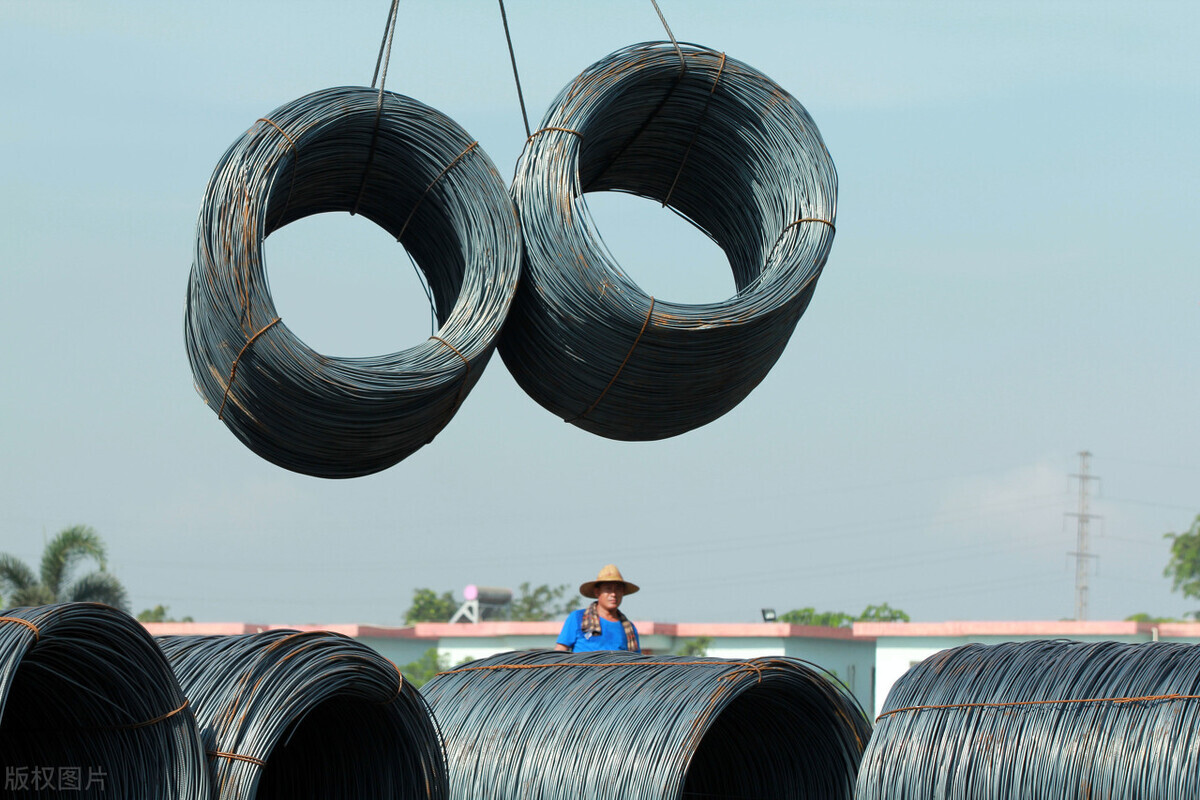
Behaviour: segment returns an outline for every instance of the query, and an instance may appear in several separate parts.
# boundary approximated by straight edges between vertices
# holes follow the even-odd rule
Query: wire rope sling
[[[244,445],[268,461],[294,471],[324,478],[360,477],[392,466],[430,441],[449,422],[484,370],[515,292],[522,246],[513,204],[491,160],[460,126],[438,111],[405,96],[368,88],[344,87],[318,91],[285,104],[257,122],[231,145],[216,166],[203,199],[188,290],[185,329],[187,351],[198,393]],[[373,357],[351,358],[322,355],[302,343],[279,317],[269,291],[262,242],[272,231],[306,216],[328,212],[360,213],[392,234],[413,257],[428,284],[439,327],[429,339],[399,352]]]
[[[721,53],[698,46],[656,42],[629,46],[594,63],[561,91],[521,154],[511,190],[520,214],[525,250],[521,284],[500,345],[501,358],[522,388],[550,412],[592,433],[617,440],[654,440],[681,434],[719,418],[746,397],[776,362],[810,300],[834,239],[837,181],[834,166],[814,122],[799,102],[761,72]],[[608,252],[587,208],[587,192],[620,191],[663,202],[714,240],[728,258],[737,291],[733,298],[708,304],[677,304],[645,294]]]
[[[542,651],[502,653],[440,673],[422,687],[445,738],[452,800],[518,800],[537,796],[546,800],[678,800],[685,798],[851,799],[859,761],[871,729],[866,717],[849,692],[819,668],[793,658],[757,658],[744,661],[603,651],[571,654]]]

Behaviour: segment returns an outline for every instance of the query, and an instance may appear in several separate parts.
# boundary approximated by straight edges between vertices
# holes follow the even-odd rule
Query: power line
[[[1116,498],[1109,496],[1105,496],[1102,500],[1106,503],[1111,503],[1124,504],[1184,511],[1193,512],[1200,510],[1200,505],[1182,505],[1132,499]]]

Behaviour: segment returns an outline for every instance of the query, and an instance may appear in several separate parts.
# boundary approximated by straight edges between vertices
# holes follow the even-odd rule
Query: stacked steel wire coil
[[[255,634],[233,636],[159,637],[159,642],[195,711],[219,798],[307,798],[369,800],[373,798],[443,800],[447,797],[446,767],[440,737],[425,701],[392,663],[368,647],[336,633],[278,630]]]
[[[209,797],[209,783],[195,719],[168,664],[148,633],[137,621],[116,609],[93,603],[67,604],[11,609],[0,614],[0,763],[4,764],[5,796],[36,798],[158,798],[162,800],[204,800]]]
[[[794,98],[760,72],[723,54],[691,45],[677,49],[663,42],[624,48],[589,67],[560,93],[521,156],[512,189],[520,214],[525,247],[522,283],[500,345],[501,356],[520,385],[542,406],[585,430],[616,440],[653,440],[680,434],[717,419],[744,399],[774,365],[810,300],[834,238],[837,174],[814,122]],[[722,302],[686,306],[646,295],[612,258],[588,212],[585,192],[622,191],[663,202],[715,240],[728,258],[738,292]]]
[[[1181,800],[1200,797],[1200,646],[1170,643],[1126,644],[1111,642],[1034,641],[990,646],[969,645],[937,653],[906,672],[890,692],[859,772],[856,798],[952,799],[1017,797]]]
[[[851,798],[859,760],[869,734],[869,723],[850,695],[821,673],[801,661],[779,658],[732,661],[611,652],[563,653],[528,651],[501,654],[440,674],[422,688],[445,736],[452,797],[456,800],[542,798],[742,798]]]
[[[400,95],[361,88],[336,88],[316,92],[282,106],[254,124],[221,158],[207,188],[198,222],[185,325],[188,355],[199,393],[236,436],[258,455],[293,471],[329,478],[360,476],[388,468],[426,444],[446,425],[483,372],[517,286],[521,247],[513,204],[492,162],[456,123],[433,109]],[[377,357],[347,358],[319,354],[302,343],[279,317],[270,295],[262,242],[275,229],[308,215],[335,211],[361,213],[399,239],[425,274],[440,326],[435,336],[405,350]]]

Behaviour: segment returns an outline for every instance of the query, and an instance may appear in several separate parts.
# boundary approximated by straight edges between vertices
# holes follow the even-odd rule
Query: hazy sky
[[[1199,3],[660,2],[678,38],[721,50],[769,74],[807,106],[840,172],[837,238],[813,302],[776,367],[746,401],[716,423],[665,442],[614,443],[565,424],[523,394],[498,357],[438,439],[389,471],[336,482],[285,472],[246,450],[195,393],[183,343],[184,301],[200,198],[219,155],[261,115],[319,87],[369,84],[387,2],[72,2],[0,1],[0,336],[2,351],[0,549],[36,562],[44,541],[66,525],[89,523],[105,538],[136,610],[159,603],[202,620],[398,623],[416,586],[460,592],[464,584],[579,583],[612,561],[645,590],[624,605],[631,617],[664,621],[754,621],[761,607],[849,610],[886,601],[920,619],[1057,619],[1073,615],[1075,527],[1077,451],[1093,451],[1094,553],[1090,618],[1115,619],[1137,611],[1174,616],[1200,606],[1169,593],[1164,532],[1185,530],[1200,509],[1200,310]],[[298,221],[267,241],[268,269],[279,313],[308,344],[334,355],[370,355],[409,347],[430,334],[427,304],[400,246],[364,219],[341,215]],[[495,2],[402,2],[387,87],[443,110],[474,136],[509,177],[525,138]],[[591,62],[626,44],[664,37],[650,2],[507,2],[532,124],[562,87]],[[734,289],[723,255],[704,237],[649,201],[606,195],[588,199],[613,252],[651,294],[689,302],[722,299]]]

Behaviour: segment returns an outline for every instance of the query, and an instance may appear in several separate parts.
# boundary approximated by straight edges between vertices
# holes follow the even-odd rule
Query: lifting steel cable
[[[215,798],[362,800],[445,800],[447,794],[445,761],[438,731],[424,699],[392,663],[365,645],[337,633],[276,630],[255,634],[232,636],[170,636],[157,639],[194,708],[216,788]]]
[[[745,661],[637,654],[609,651],[574,654],[537,651],[502,653],[444,672],[422,687],[445,737],[451,795],[455,800],[541,798],[548,800],[633,800],[695,798],[851,798],[859,760],[871,728],[850,693],[821,671],[793,658],[759,658]]]
[[[1200,796],[1200,647],[1191,644],[1048,641],[1031,641],[993,645],[974,644],[943,651],[911,668],[892,688],[863,759],[855,797],[865,800],[891,798],[958,800],[1010,797],[1040,797],[1062,799],[1182,800]]]
[[[360,477],[392,466],[430,441],[449,422],[484,370],[516,289],[522,247],[514,208],[499,173],[477,143],[451,119],[413,99],[381,90],[345,87],[317,91],[282,106],[257,122],[227,150],[213,173],[201,209],[185,319],[187,351],[197,389],[212,410],[246,446],[267,460],[293,471],[326,478]],[[268,286],[262,241],[274,230],[309,215],[337,211],[361,213],[397,238],[420,266],[433,296],[439,328],[429,339],[402,351],[375,357],[351,358],[319,354],[297,339],[276,310]]]
[[[499,347],[503,360],[520,385],[543,407],[581,428],[612,439],[649,440],[678,435],[721,417],[749,394],[775,363],[812,296],[834,238],[837,174],[817,128],[801,104],[762,73],[723,54],[698,46],[657,42],[631,46],[598,61],[565,87],[529,140],[517,166],[512,192],[520,213],[525,250],[521,284]],[[622,191],[663,202],[711,237],[727,255],[738,292],[724,302],[690,305],[647,296],[609,254],[587,209],[586,192]]]
[[[99,603],[66,604],[10,609],[0,614],[0,760],[5,766],[5,797],[40,798],[145,798],[149,800],[206,800],[210,797],[207,770],[195,718],[165,658],[143,626],[127,614]]]

